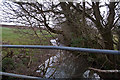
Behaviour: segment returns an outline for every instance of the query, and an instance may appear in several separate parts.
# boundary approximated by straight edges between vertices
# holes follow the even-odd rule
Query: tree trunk
[[[111,31],[110,30],[106,30],[106,28],[104,33],[101,33],[102,37],[104,41],[105,47],[105,49],[113,50],[114,49],[113,44],[113,36]]]
[[[105,29],[104,33],[101,34],[102,37],[104,41],[105,49],[112,50],[114,50],[113,40],[113,36],[111,30],[107,29]],[[114,69],[115,67],[116,69],[116,64],[115,55],[113,54],[109,55],[111,54],[108,54],[107,57],[112,64]]]

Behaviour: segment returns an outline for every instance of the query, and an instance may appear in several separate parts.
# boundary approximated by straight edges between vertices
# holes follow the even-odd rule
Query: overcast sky
[[[107,8],[105,7],[104,7],[100,8],[101,14],[104,14],[102,13],[106,14],[107,12]],[[108,0],[100,0],[103,2],[100,4],[105,4],[103,3],[108,2]],[[3,2],[7,0],[0,0],[0,7],[2,7],[1,5],[2,3]],[[1,17],[2,13],[1,8],[0,9],[0,20],[2,20]],[[45,0],[36,0],[41,3]],[[5,23],[7,24],[11,25],[9,24],[13,25],[15,23]],[[76,2],[79,1],[83,1],[81,0],[75,0]],[[0,25],[2,23],[3,25],[3,22],[0,21]],[[88,1],[92,1],[90,0],[85,0]],[[56,0],[55,4],[57,1],[58,0]],[[104,18],[106,17],[105,15]],[[61,0],[63,1],[65,0]],[[11,1],[12,1],[13,0],[11,0]],[[50,0],[48,0],[48,1],[49,1]]]

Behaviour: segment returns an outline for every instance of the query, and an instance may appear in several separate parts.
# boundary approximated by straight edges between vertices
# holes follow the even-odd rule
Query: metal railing
[[[44,79],[40,77],[27,76],[25,75],[16,74],[3,72],[0,72],[0,75],[8,76],[12,77],[21,78],[28,79],[32,79],[33,80],[33,79],[37,80]]]
[[[82,48],[74,47],[57,46],[48,46],[34,45],[0,45],[1,48],[24,48],[37,49],[53,49],[62,50],[75,51],[85,52],[92,53],[97,53],[110,54],[115,54],[120,55],[120,51],[112,50],[98,49]]]
[[[58,46],[48,46],[34,45],[0,45],[0,48],[24,48],[37,49],[50,49],[63,50],[73,51],[77,51],[91,53],[96,53],[109,54],[120,55],[120,51],[112,50],[98,49],[83,48],[73,47]],[[0,75],[10,76],[15,77],[21,78],[34,79],[43,79],[40,77],[35,77],[23,75],[14,74],[12,73],[0,72]]]

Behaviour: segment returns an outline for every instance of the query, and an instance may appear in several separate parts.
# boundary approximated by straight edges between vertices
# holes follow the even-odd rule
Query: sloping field
[[[2,40],[3,44],[10,44],[19,45],[23,45],[32,44],[30,45],[35,44],[48,45],[49,44],[49,40],[53,37],[45,31],[43,29],[43,34],[41,34],[38,30],[37,32],[38,36],[35,35],[33,30],[29,29],[20,29],[14,28],[2,27]]]

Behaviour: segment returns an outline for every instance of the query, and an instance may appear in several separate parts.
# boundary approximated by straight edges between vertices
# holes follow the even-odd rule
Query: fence
[[[0,48],[24,48],[37,49],[53,49],[62,50],[75,51],[85,52],[93,54],[94,53],[110,54],[116,55],[120,55],[120,51],[110,50],[96,49],[84,48],[72,47],[58,46],[48,46],[34,45],[0,45]],[[0,75],[10,76],[15,77],[29,79],[35,79],[39,80],[43,78],[39,77],[35,77],[23,75],[14,74],[12,73],[0,72]]]

